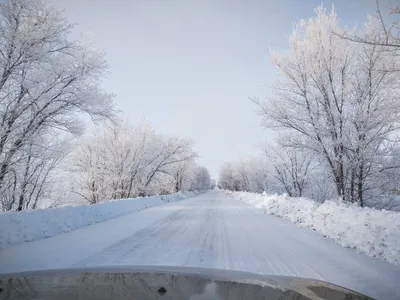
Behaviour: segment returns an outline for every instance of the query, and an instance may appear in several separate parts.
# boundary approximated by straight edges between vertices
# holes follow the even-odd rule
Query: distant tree
[[[216,187],[216,182],[213,178],[211,181],[211,184],[210,189],[215,189]]]
[[[226,163],[221,166],[219,174],[219,185],[221,189],[224,189],[234,191],[238,191],[242,190],[242,187],[241,180],[237,171],[237,169],[234,163]]]
[[[197,156],[192,147],[193,143],[189,140],[173,137],[167,137],[156,133],[148,123],[144,122],[134,125],[125,122],[119,124],[111,123],[99,128],[83,141],[74,155],[72,171],[76,174],[76,188],[75,192],[79,194],[90,203],[96,203],[100,201],[158,194],[172,193],[183,189],[186,182],[191,175],[189,167]]]
[[[269,181],[269,177],[266,163],[264,159],[260,157],[251,157],[247,160],[241,160],[237,162],[231,162],[223,164],[220,169],[219,178],[218,182],[219,188],[228,190],[237,191],[262,192],[267,190],[270,183]]]
[[[211,187],[211,180],[210,175],[208,171],[205,167],[196,167],[194,170],[190,190],[194,190],[201,191],[209,190]]]

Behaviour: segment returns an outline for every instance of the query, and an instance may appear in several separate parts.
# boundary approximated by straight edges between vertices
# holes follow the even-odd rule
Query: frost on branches
[[[47,1],[35,0],[13,0],[0,5],[0,123],[0,194],[2,210],[21,210],[27,208],[35,208],[39,199],[46,196],[50,187],[50,175],[59,162],[66,154],[61,137],[69,133],[79,134],[83,129],[78,115],[87,114],[94,120],[110,118],[114,112],[112,97],[101,89],[99,83],[106,70],[106,65],[103,53],[97,51],[89,44],[67,38],[72,27],[58,10]]]
[[[268,165],[264,158],[258,157],[252,157],[247,160],[238,162],[231,162],[223,164],[220,169],[219,179],[218,184],[219,188],[235,191],[247,191],[258,192],[260,193],[270,188],[270,175],[268,172]]]
[[[265,127],[278,130],[278,150],[267,149],[267,157],[272,165],[270,171],[287,193],[301,196],[313,182],[316,172],[324,176],[325,191],[333,189],[333,193],[327,193],[329,197],[336,196],[345,201],[365,205],[378,205],[377,199],[395,196],[399,190],[399,144],[398,133],[400,117],[400,75],[399,70],[400,58],[395,38],[398,27],[383,28],[381,13],[370,17],[360,33],[350,32],[339,26],[334,8],[328,13],[321,5],[315,11],[317,15],[307,20],[301,20],[295,27],[289,39],[289,52],[271,51],[270,59],[280,75],[271,88],[270,93],[265,101],[255,98],[251,99],[259,105]],[[357,36],[359,43],[343,36]],[[390,49],[381,41],[387,41],[391,44]]]
[[[147,123],[131,126],[127,124],[107,125],[77,146],[71,147],[80,143],[78,139],[84,128],[83,115],[89,116],[92,121],[115,121],[117,115],[112,96],[101,89],[101,81],[108,70],[104,53],[96,50],[90,38],[85,37],[80,40],[70,40],[69,35],[72,27],[50,0],[11,0],[0,5],[0,146],[0,211],[32,209],[39,207],[54,206],[71,202],[73,198],[85,198],[90,204],[104,200],[173,192],[184,189],[207,189],[210,185],[208,172],[194,164],[196,155],[192,148],[193,144],[190,140],[156,134]]]
[[[168,194],[183,190],[206,190],[210,188],[211,182],[208,171],[204,168],[197,166],[195,162],[197,155],[193,149],[193,142],[189,140],[175,137],[170,137],[157,134],[147,122],[141,122],[135,126],[126,122],[119,124],[110,123],[93,132],[90,136],[85,138],[79,146],[72,160],[72,172],[76,181],[74,193],[78,194],[92,204],[110,199],[118,199],[161,194]]]

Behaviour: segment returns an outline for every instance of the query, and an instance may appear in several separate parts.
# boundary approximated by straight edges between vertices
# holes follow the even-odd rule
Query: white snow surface
[[[92,205],[70,206],[66,206],[58,208],[30,210],[19,212],[9,212],[0,214],[0,250],[14,244],[46,238],[96,223],[101,222],[153,206],[165,204],[167,202],[181,200],[197,194],[193,192],[179,192],[174,194],[148,197],[133,198],[109,201]]]
[[[225,192],[235,198],[263,210],[266,214],[279,216],[289,220],[297,225],[310,228],[334,240],[344,247],[355,249],[370,256],[380,258],[388,261],[396,265],[400,265],[400,212],[373,209],[368,207],[362,208],[354,204],[346,203],[339,201],[326,201],[323,203],[318,203],[311,199],[299,197],[290,197],[287,195],[271,195],[242,192]]]
[[[112,219],[48,238],[14,245],[0,251],[0,274],[16,272],[74,267],[81,268],[87,267],[149,265],[197,267],[234,270],[263,274],[296,276],[323,280],[349,288],[379,299],[400,299],[400,267],[385,261],[373,258],[344,247],[314,231],[299,227],[285,219],[266,214],[261,210],[216,190],[183,200],[156,206],[131,213]],[[115,201],[113,205],[120,205],[122,201]]]

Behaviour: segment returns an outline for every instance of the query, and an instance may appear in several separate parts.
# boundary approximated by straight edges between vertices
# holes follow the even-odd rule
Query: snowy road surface
[[[400,267],[357,253],[353,250],[344,248],[330,240],[312,231],[297,226],[278,217],[265,215],[262,211],[236,200],[218,191],[212,191],[192,198],[147,209],[46,239],[12,246],[0,252],[0,272],[4,273],[38,269],[91,266],[128,265],[163,265],[190,266],[238,270],[271,275],[288,275],[320,279],[352,289],[380,299],[400,299]]]

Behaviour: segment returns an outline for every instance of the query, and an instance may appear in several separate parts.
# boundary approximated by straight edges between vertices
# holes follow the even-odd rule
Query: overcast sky
[[[267,92],[266,84],[274,79],[274,71],[266,59],[270,47],[287,48],[287,39],[296,21],[313,15],[313,9],[320,4],[321,0],[161,0],[54,0],[65,12],[70,22],[77,23],[76,31],[93,33],[96,45],[106,51],[111,74],[103,83],[106,90],[116,94],[116,103],[127,119],[136,122],[143,118],[149,121],[158,132],[193,138],[196,144],[196,149],[201,157],[199,162],[208,168],[216,179],[219,168],[223,162],[258,153],[257,145],[268,138],[268,133],[260,127],[260,119],[255,112],[256,107],[249,101],[248,96],[264,96]],[[339,0],[334,2],[340,21],[347,25],[362,24],[366,19],[366,14],[375,11],[375,0]],[[324,5],[330,8],[333,1],[323,1]]]

